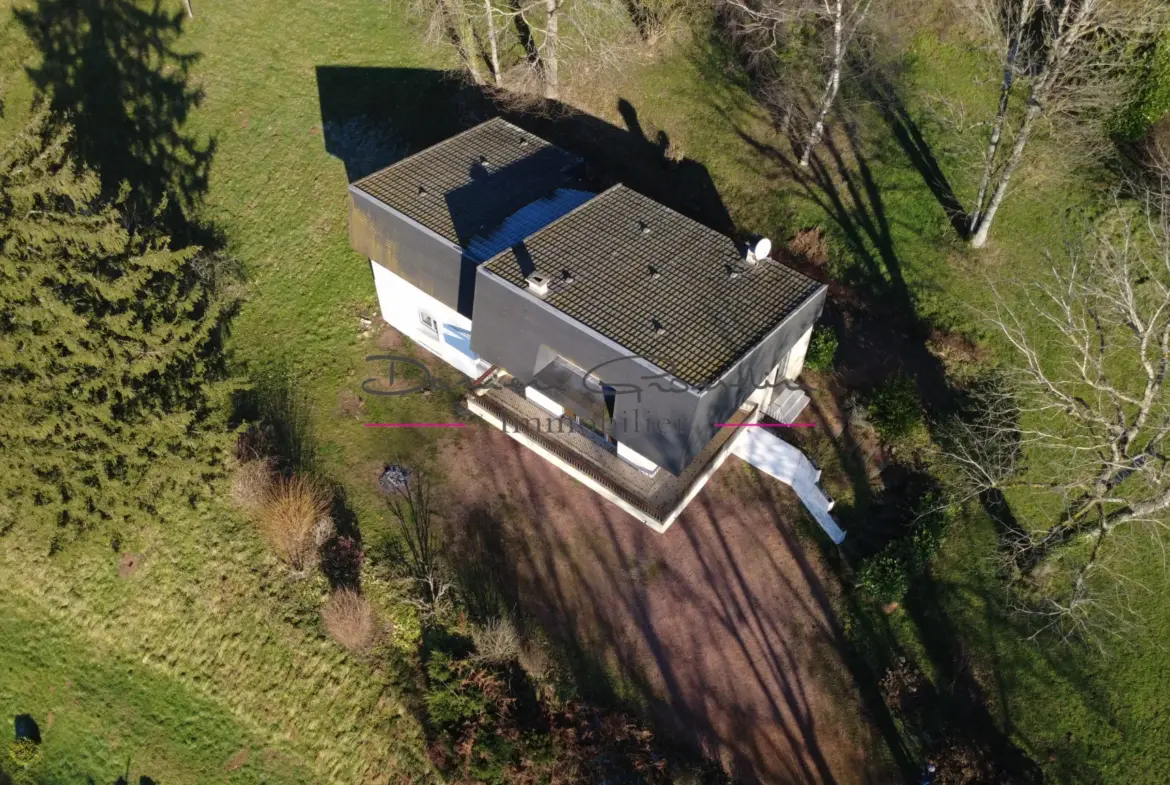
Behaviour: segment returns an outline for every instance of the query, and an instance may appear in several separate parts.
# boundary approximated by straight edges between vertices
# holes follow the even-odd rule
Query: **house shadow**
[[[616,107],[626,127],[620,127],[556,101],[526,98],[523,102],[500,92],[472,85],[454,74],[441,70],[320,65],[316,70],[322,129],[326,151],[344,162],[347,179],[351,182],[491,118],[501,117],[584,159],[583,185],[597,192],[619,181],[671,208],[725,234],[736,234],[730,215],[705,167],[695,160],[671,157],[669,139],[663,131],[649,139],[639,120],[635,107],[623,98]]]

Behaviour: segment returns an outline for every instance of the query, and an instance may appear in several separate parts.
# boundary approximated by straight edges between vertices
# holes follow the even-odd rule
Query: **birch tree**
[[[619,66],[641,47],[639,33],[623,0],[449,0],[411,0],[411,13],[428,20],[428,40],[454,47],[465,70],[474,82],[538,93],[549,99],[559,99],[562,89],[561,68],[563,58],[570,57],[585,68]]]
[[[801,167],[808,167],[813,150],[823,136],[827,119],[835,104],[840,90],[843,70],[852,47],[871,9],[872,0],[722,0],[733,32],[753,58],[778,58],[790,40],[804,30],[811,28],[823,79],[817,102],[812,111],[799,162]],[[775,78],[784,78],[782,73]]]
[[[1135,44],[1157,32],[1166,21],[1166,0],[960,0],[969,16],[977,22],[1002,71],[996,115],[991,127],[975,201],[968,213],[969,242],[976,248],[983,247],[1013,178],[1041,121],[1069,121],[1087,131],[1092,120],[1101,120],[1124,94],[1122,83],[1130,67]]]
[[[490,64],[495,85],[499,88],[503,85],[499,54],[499,45],[495,21],[495,11],[491,0],[483,0],[486,31],[489,46]]]
[[[434,43],[445,43],[454,48],[463,66],[475,84],[482,85],[486,83],[484,77],[478,53],[475,46],[476,38],[473,23],[473,13],[468,0],[412,0],[409,7],[410,13],[427,21],[427,39]]]
[[[1043,587],[1041,609],[1055,622],[1081,624],[1102,604],[1093,592],[1095,578],[1111,575],[1108,554],[1145,530],[1161,548],[1170,506],[1170,398],[1166,386],[1170,357],[1170,166],[1161,165],[1150,178],[1132,185],[1132,198],[1120,198],[1083,244],[1070,246],[1062,256],[1051,256],[1047,277],[1009,292],[993,288],[994,307],[986,319],[1017,355],[1018,364],[1001,385],[981,395],[981,416],[955,425],[945,441],[945,461],[970,493],[988,498],[1020,501],[1012,509],[1014,524],[1005,526],[1001,541],[1015,573],[1030,583],[1039,581],[1056,562],[1071,567],[1067,585]]]

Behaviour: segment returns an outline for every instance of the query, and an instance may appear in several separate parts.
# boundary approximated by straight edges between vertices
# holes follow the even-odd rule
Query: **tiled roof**
[[[553,277],[544,301],[637,355],[647,359],[689,385],[704,389],[819,289],[822,285],[778,262],[766,259],[752,266],[745,263],[734,240],[677,213],[647,197],[617,185],[488,262],[485,268],[520,288],[534,268]]]
[[[577,157],[497,117],[439,143],[354,183],[354,187],[377,199],[454,243],[464,246],[472,237],[490,230],[522,207],[572,182],[565,172],[581,162]]]

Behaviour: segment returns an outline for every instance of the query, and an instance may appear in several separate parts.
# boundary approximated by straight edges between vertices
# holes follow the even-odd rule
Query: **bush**
[[[888,604],[901,601],[913,581],[925,573],[931,562],[941,549],[954,514],[953,506],[947,505],[938,493],[927,493],[915,506],[910,533],[887,544],[882,551],[864,560],[856,575],[856,587],[879,603]]]
[[[1155,46],[1144,57],[1139,67],[1139,75],[1134,88],[1123,108],[1109,123],[1109,131],[1121,141],[1136,142],[1143,138],[1152,127],[1170,111],[1170,33],[1162,33]]]
[[[904,438],[923,422],[923,412],[915,384],[911,378],[903,373],[898,373],[889,377],[871,393],[866,405],[869,420],[885,442],[892,442]]]
[[[248,514],[255,514],[266,502],[273,489],[274,474],[271,462],[267,460],[249,460],[239,464],[232,478],[231,499],[237,508]]]
[[[518,660],[521,652],[521,640],[515,626],[509,618],[504,617],[490,620],[487,624],[474,626],[472,636],[476,649],[475,658],[481,661],[504,665]]]
[[[347,536],[336,536],[327,541],[321,551],[321,568],[334,586],[357,588],[360,583],[360,575],[365,556],[364,552],[355,539]]]
[[[313,566],[317,552],[316,530],[328,523],[330,497],[320,486],[310,479],[299,475],[289,478],[281,478],[274,482],[271,491],[262,507],[257,512],[258,524],[263,535],[278,557],[296,571],[302,572]]]
[[[447,754],[460,760],[466,779],[493,784],[509,782],[507,772],[517,758],[517,744],[520,735],[509,719],[515,701],[504,678],[497,672],[467,659],[457,659],[442,650],[433,650],[427,665],[428,686],[424,699],[430,723],[440,731],[447,744]]]
[[[909,590],[910,576],[907,571],[907,565],[891,543],[887,548],[864,561],[856,576],[856,584],[859,589],[874,600],[884,605],[900,601]]]
[[[838,339],[834,329],[829,326],[819,326],[814,329],[811,337],[805,360],[805,367],[813,370],[822,372],[831,370],[834,366],[834,360],[838,345]]]
[[[30,738],[20,738],[13,742],[9,750],[9,759],[20,768],[31,768],[40,762],[43,754],[40,745]]]
[[[375,628],[375,620],[373,611],[367,600],[361,595],[351,589],[339,589],[333,593],[322,609],[322,618],[326,629],[332,638],[348,650],[355,652],[366,650],[372,641]]]

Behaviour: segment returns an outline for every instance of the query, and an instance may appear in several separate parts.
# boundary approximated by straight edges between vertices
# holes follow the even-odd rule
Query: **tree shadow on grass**
[[[895,85],[880,69],[860,67],[856,62],[853,66],[863,74],[860,82],[863,91],[872,102],[908,161],[920,175],[943,211],[959,239],[966,240],[969,236],[969,217],[918,124],[900,97]]]
[[[881,184],[861,141],[858,121],[848,119],[816,149],[808,168],[797,165],[795,151],[783,150],[739,128],[739,137],[774,165],[796,196],[817,206],[832,222],[829,228],[853,260],[846,272],[848,292],[827,308],[829,318],[838,321],[840,341],[838,377],[846,388],[865,389],[895,370],[913,377],[931,429],[961,409],[962,396],[948,378],[946,368],[929,346],[935,328],[919,315],[916,298],[904,274],[892,222],[898,220],[887,212]],[[907,602],[907,613],[920,638],[929,643],[926,653],[937,672],[941,673],[933,703],[938,717],[960,733],[989,746],[1002,766],[1021,782],[1035,782],[1042,776],[1037,765],[1011,739],[1010,717],[994,718],[988,700],[971,674],[963,641],[940,605],[926,602],[935,594],[929,584],[914,588]],[[854,497],[863,501],[852,521],[847,508],[840,510],[850,535],[840,551],[822,543],[826,558],[849,563],[879,549],[904,529],[880,511],[889,504],[873,496],[869,476],[857,459],[856,444],[848,425],[834,441],[841,464],[853,485]],[[851,598],[851,615],[859,621],[853,631],[850,662],[872,715],[888,712],[881,692],[873,687],[903,654],[888,621]],[[904,108],[886,96],[881,110],[900,146],[944,207],[953,226],[961,217],[954,196]],[[881,476],[891,503],[898,503],[900,481],[886,469]],[[930,728],[920,727],[919,736],[931,739]],[[913,775],[903,763],[903,774]]]
[[[309,405],[286,367],[271,367],[254,379],[250,387],[237,393],[233,402],[232,426],[236,427],[247,426],[240,440],[240,459],[269,459],[275,461],[275,467],[280,473],[313,472],[317,467],[316,436],[314,432]]]
[[[162,224],[177,243],[217,247],[221,244],[212,227],[198,223],[198,211],[207,188],[209,171],[215,148],[214,140],[201,140],[183,130],[190,114],[202,101],[202,91],[190,85],[190,72],[200,55],[183,50],[179,44],[185,19],[181,10],[165,8],[159,0],[147,6],[133,0],[38,0],[35,6],[15,10],[15,15],[43,56],[39,65],[28,69],[35,86],[48,94],[54,111],[73,125],[75,154],[100,175],[103,197],[113,199],[125,186],[126,212],[132,224],[152,224],[160,207]]]

